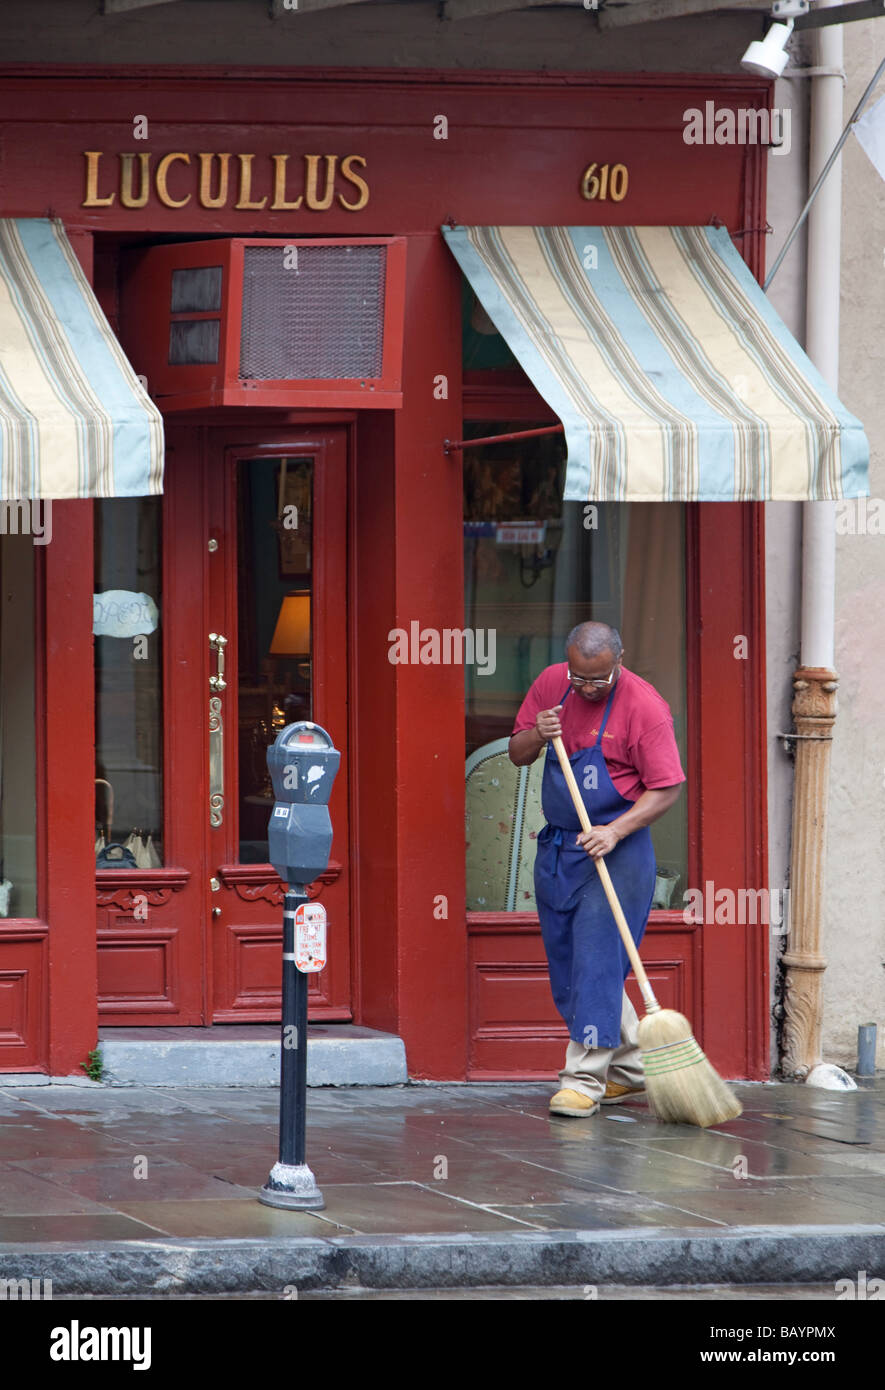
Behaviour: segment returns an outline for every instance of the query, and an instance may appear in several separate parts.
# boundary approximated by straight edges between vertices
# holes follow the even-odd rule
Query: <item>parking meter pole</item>
[[[308,900],[306,894],[290,887],[285,896],[283,928],[283,968],[279,1163],[286,1166],[301,1166],[305,1164],[306,1101],[307,1082],[307,1004],[308,982],[306,974],[297,969],[295,953],[295,912],[298,905]]]
[[[283,919],[282,1005],[280,1067],[279,1157],[258,1197],[263,1204],[280,1208],[304,1210],[322,1210],[325,1206],[324,1198],[306,1161],[307,1035],[307,1014],[308,976],[296,966],[295,935],[295,917],[297,908],[309,900],[304,890],[290,886],[285,894]]]
[[[323,905],[309,901],[305,886],[316,881],[326,868],[333,839],[328,802],[341,757],[329,734],[320,726],[307,720],[285,726],[268,750],[267,758],[275,799],[268,829],[269,860],[281,879],[288,885],[284,900],[283,929],[279,1157],[258,1197],[263,1204],[288,1209],[322,1210],[326,1203],[305,1160],[306,1138],[308,975],[322,970],[326,962],[326,914]]]

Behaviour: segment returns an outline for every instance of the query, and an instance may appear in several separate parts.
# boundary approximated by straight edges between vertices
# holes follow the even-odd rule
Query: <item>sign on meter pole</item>
[[[326,910],[321,904],[308,902],[297,907],[295,913],[295,964],[297,969],[304,973],[317,973],[323,969],[326,963]]]
[[[319,1211],[326,1205],[305,1156],[307,1069],[307,1005],[308,975],[322,970],[326,963],[326,913],[321,904],[309,900],[306,889],[327,867],[333,837],[328,802],[341,758],[326,730],[312,722],[302,721],[286,726],[268,749],[267,758],[276,800],[268,828],[269,856],[273,867],[288,886],[284,900],[283,927],[279,1158],[259,1194],[259,1201],[273,1207]]]

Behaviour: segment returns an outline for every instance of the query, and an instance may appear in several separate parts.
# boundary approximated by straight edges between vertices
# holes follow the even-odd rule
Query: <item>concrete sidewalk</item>
[[[421,1288],[484,1285],[809,1283],[885,1276],[885,1076],[847,1094],[783,1084],[738,1084],[744,1115],[711,1131],[657,1124],[641,1099],[606,1108],[588,1120],[548,1116],[549,1085],[416,1083],[395,1087],[313,1088],[308,1095],[308,1161],[326,1198],[326,1210],[314,1214],[278,1211],[255,1200],[276,1157],[278,1092],[270,1088],[152,1088],[97,1085],[0,1085],[0,1279],[52,1279],[53,1294],[130,1294],[155,1290],[198,1292],[332,1288]]]

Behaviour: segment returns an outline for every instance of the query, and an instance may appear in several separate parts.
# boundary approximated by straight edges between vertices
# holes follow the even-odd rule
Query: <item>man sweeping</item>
[[[571,1035],[559,1090],[550,1101],[551,1114],[580,1117],[594,1115],[601,1104],[616,1103],[645,1089],[637,1037],[637,1017],[623,987],[630,964],[593,860],[603,855],[637,947],[644,933],[654,893],[656,870],[649,826],[676,802],[684,779],[668,704],[650,684],[624,667],[620,634],[607,624],[586,621],[573,629],[566,641],[566,662],[547,667],[533,683],[517,715],[509,745],[510,760],[518,766],[532,764],[546,744],[541,803],[547,823],[539,835],[535,868],[535,893],[554,1001]],[[560,734],[594,830],[584,833],[550,740]]]

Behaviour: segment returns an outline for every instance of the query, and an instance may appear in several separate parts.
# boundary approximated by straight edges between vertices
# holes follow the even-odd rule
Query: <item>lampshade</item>
[[[311,596],[309,591],[292,591],[284,596],[269,649],[271,655],[304,657],[310,654],[310,644]]]
[[[780,77],[788,63],[789,55],[785,50],[785,46],[793,30],[793,21],[789,19],[786,24],[773,23],[762,41],[752,42],[748,47],[741,61],[741,65],[746,71],[768,79]]]

